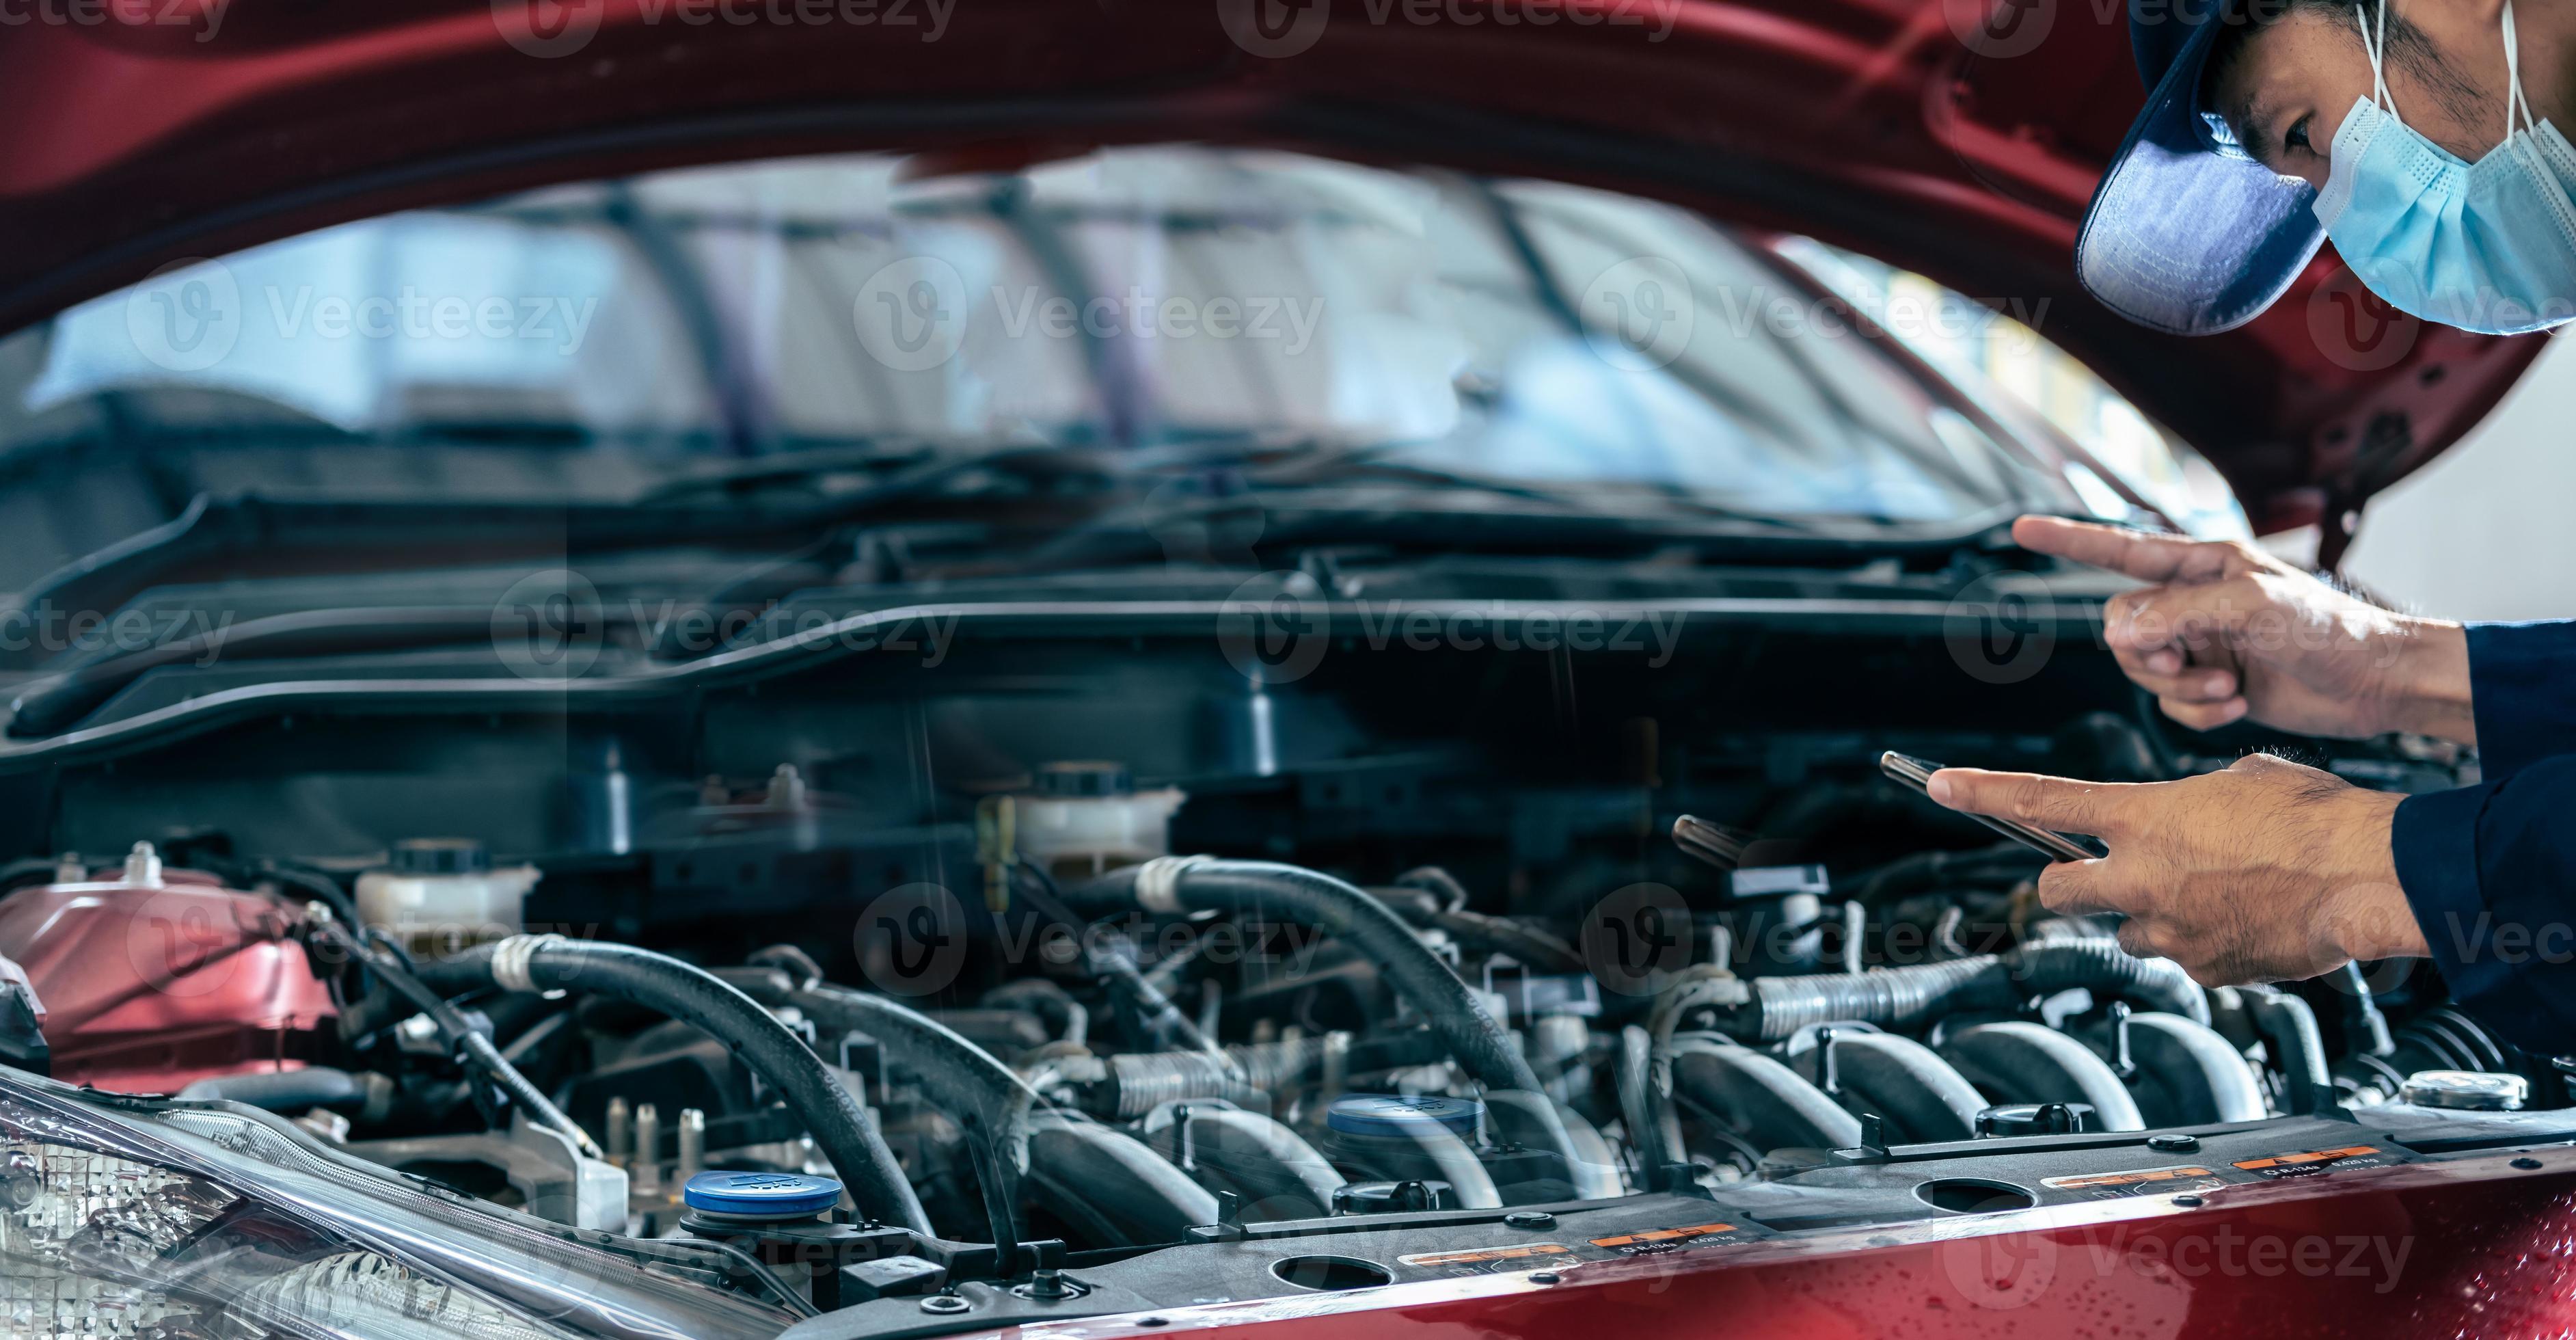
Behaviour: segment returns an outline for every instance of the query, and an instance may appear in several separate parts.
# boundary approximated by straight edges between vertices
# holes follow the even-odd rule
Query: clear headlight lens
[[[37,1340],[155,1337],[161,1340],[544,1340],[773,1335],[799,1318],[787,1304],[720,1287],[727,1280],[759,1287],[766,1280],[720,1250],[579,1233],[386,1173],[318,1145],[266,1114],[91,1094],[0,1068],[0,1334]]]

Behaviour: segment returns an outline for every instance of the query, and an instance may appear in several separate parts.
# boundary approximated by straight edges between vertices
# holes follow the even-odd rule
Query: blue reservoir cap
[[[1336,1100],[1328,1110],[1327,1123],[1332,1130],[1346,1134],[1365,1136],[1406,1136],[1436,1125],[1463,1136],[1472,1136],[1481,1122],[1485,1106],[1478,1100],[1437,1096],[1406,1096],[1379,1094],[1352,1094]]]
[[[692,1176],[683,1188],[683,1203],[692,1208],[713,1213],[784,1218],[810,1216],[831,1208],[840,1198],[843,1189],[841,1181],[827,1177],[780,1173],[709,1171]]]

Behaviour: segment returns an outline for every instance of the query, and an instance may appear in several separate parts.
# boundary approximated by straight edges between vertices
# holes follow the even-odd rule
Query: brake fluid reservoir
[[[1435,1180],[1463,1190],[1481,1183],[1490,1186],[1472,1152],[1484,1120],[1484,1105],[1477,1100],[1433,1095],[1347,1094],[1329,1106],[1320,1148],[1338,1165],[1362,1178],[1393,1181]]]
[[[1081,877],[1169,854],[1168,822],[1187,797],[1176,787],[1137,792],[1127,768],[1119,763],[1083,761],[1045,764],[1036,769],[1031,790],[1012,797],[1015,849],[1058,875]]]
[[[493,869],[483,846],[470,838],[407,839],[393,845],[390,867],[363,872],[355,885],[358,914],[370,925],[380,927],[414,952],[443,955],[522,932],[524,897],[542,875],[533,865]]]

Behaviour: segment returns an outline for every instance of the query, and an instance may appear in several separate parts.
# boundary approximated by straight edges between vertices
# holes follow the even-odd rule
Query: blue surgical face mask
[[[2356,5],[2373,72],[2373,94],[2357,101],[2331,143],[2329,181],[2313,206],[2344,260],[2375,293],[2404,312],[2446,325],[2489,334],[2522,334],[2576,319],[2576,151],[2553,125],[2534,120],[2521,86],[2512,6],[2506,0],[2502,23],[2510,83],[2504,142],[2473,165],[2451,155],[2399,120],[2384,77],[2386,0],[2380,0],[2377,31]]]

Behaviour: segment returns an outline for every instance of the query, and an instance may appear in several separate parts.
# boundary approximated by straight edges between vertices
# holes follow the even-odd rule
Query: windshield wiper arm
[[[732,493],[775,484],[807,481],[833,474],[893,474],[834,500],[842,502],[867,496],[872,490],[921,487],[982,467],[1012,467],[1037,454],[1068,450],[1038,440],[953,440],[929,435],[897,434],[775,452],[682,474],[654,485],[631,499],[633,506],[659,506],[700,495]]]

